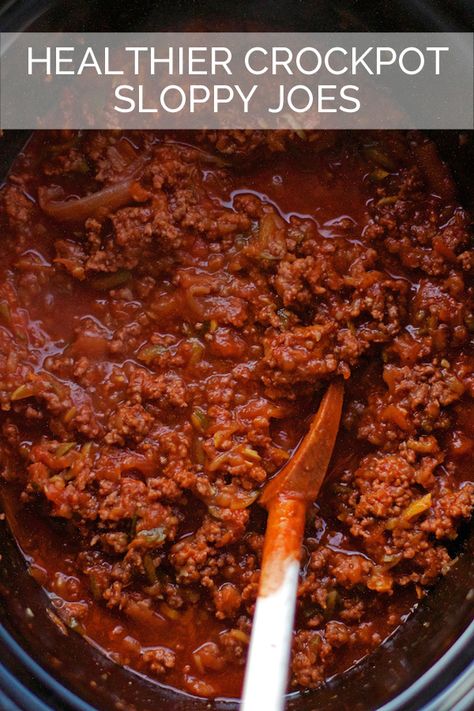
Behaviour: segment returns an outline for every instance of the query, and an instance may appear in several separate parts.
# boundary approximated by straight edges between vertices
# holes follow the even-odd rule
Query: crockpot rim
[[[378,711],[401,711],[406,708],[428,689],[433,680],[444,674],[458,662],[462,662],[462,655],[469,650],[474,640],[474,621],[472,621],[444,654],[415,681],[394,698],[379,708]],[[32,676],[71,708],[75,711],[98,711],[96,707],[83,700],[31,657],[4,627],[0,623],[0,641]],[[432,698],[418,708],[418,711],[456,711],[459,702],[464,705],[458,711],[468,710],[474,700],[474,659],[454,677],[454,679]],[[53,707],[42,701],[20,680],[0,662],[0,690],[4,689],[3,684],[4,679],[24,701],[34,700],[36,711],[54,711]],[[462,694],[454,706],[440,706],[443,702],[451,704],[452,696]],[[462,690],[467,679],[468,684],[467,693]],[[31,708],[25,705],[25,709]]]
[[[6,647],[27,672],[31,674],[33,678],[41,683],[50,691],[55,694],[63,701],[76,711],[98,711],[96,709],[55,678],[52,674],[38,663],[5,628],[1,623],[0,625],[0,643]],[[8,669],[4,664],[0,663],[0,689],[4,689],[3,684],[4,679],[14,689],[19,697],[26,701],[33,700],[37,711],[54,711],[53,707],[44,702]]]

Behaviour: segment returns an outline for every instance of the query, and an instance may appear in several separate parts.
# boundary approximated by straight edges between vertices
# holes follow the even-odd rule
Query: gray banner
[[[381,128],[466,129],[473,128],[473,35],[468,33],[317,33],[129,33],[117,34],[95,33],[18,33],[1,35],[0,94],[0,124],[2,128],[32,129],[87,128],[174,129],[214,128],[373,129]]]

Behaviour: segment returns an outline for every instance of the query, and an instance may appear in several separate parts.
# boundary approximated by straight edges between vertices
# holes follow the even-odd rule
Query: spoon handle
[[[261,578],[253,622],[241,707],[242,711],[281,711],[284,707],[295,610],[300,560],[301,544],[304,528],[306,505],[304,501],[300,499],[277,497],[269,504],[269,514],[263,554]]]

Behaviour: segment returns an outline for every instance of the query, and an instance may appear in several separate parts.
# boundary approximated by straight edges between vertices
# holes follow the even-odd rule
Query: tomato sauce
[[[2,494],[7,517],[34,579],[49,592],[52,619],[98,646],[114,661],[186,693],[210,697],[239,697],[258,583],[267,514],[257,500],[264,485],[284,466],[302,439],[327,385],[335,378],[346,380],[343,418],[326,482],[307,515],[289,689],[311,688],[348,668],[391,635],[451,563],[448,547],[473,506],[472,472],[473,318],[468,216],[456,202],[451,177],[423,135],[390,133],[280,134],[237,132],[181,135],[51,132],[34,136],[14,165],[2,191],[0,263],[0,375]]]

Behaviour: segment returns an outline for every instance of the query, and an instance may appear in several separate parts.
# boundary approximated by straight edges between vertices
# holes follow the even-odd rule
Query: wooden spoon
[[[338,432],[343,402],[343,383],[338,381],[330,385],[311,424],[310,428],[293,457],[263,490],[260,501],[269,511],[264,546],[259,590],[255,611],[243,690],[242,711],[282,711],[287,686],[289,660],[290,656],[302,542],[307,506],[317,498],[328,467]]]

